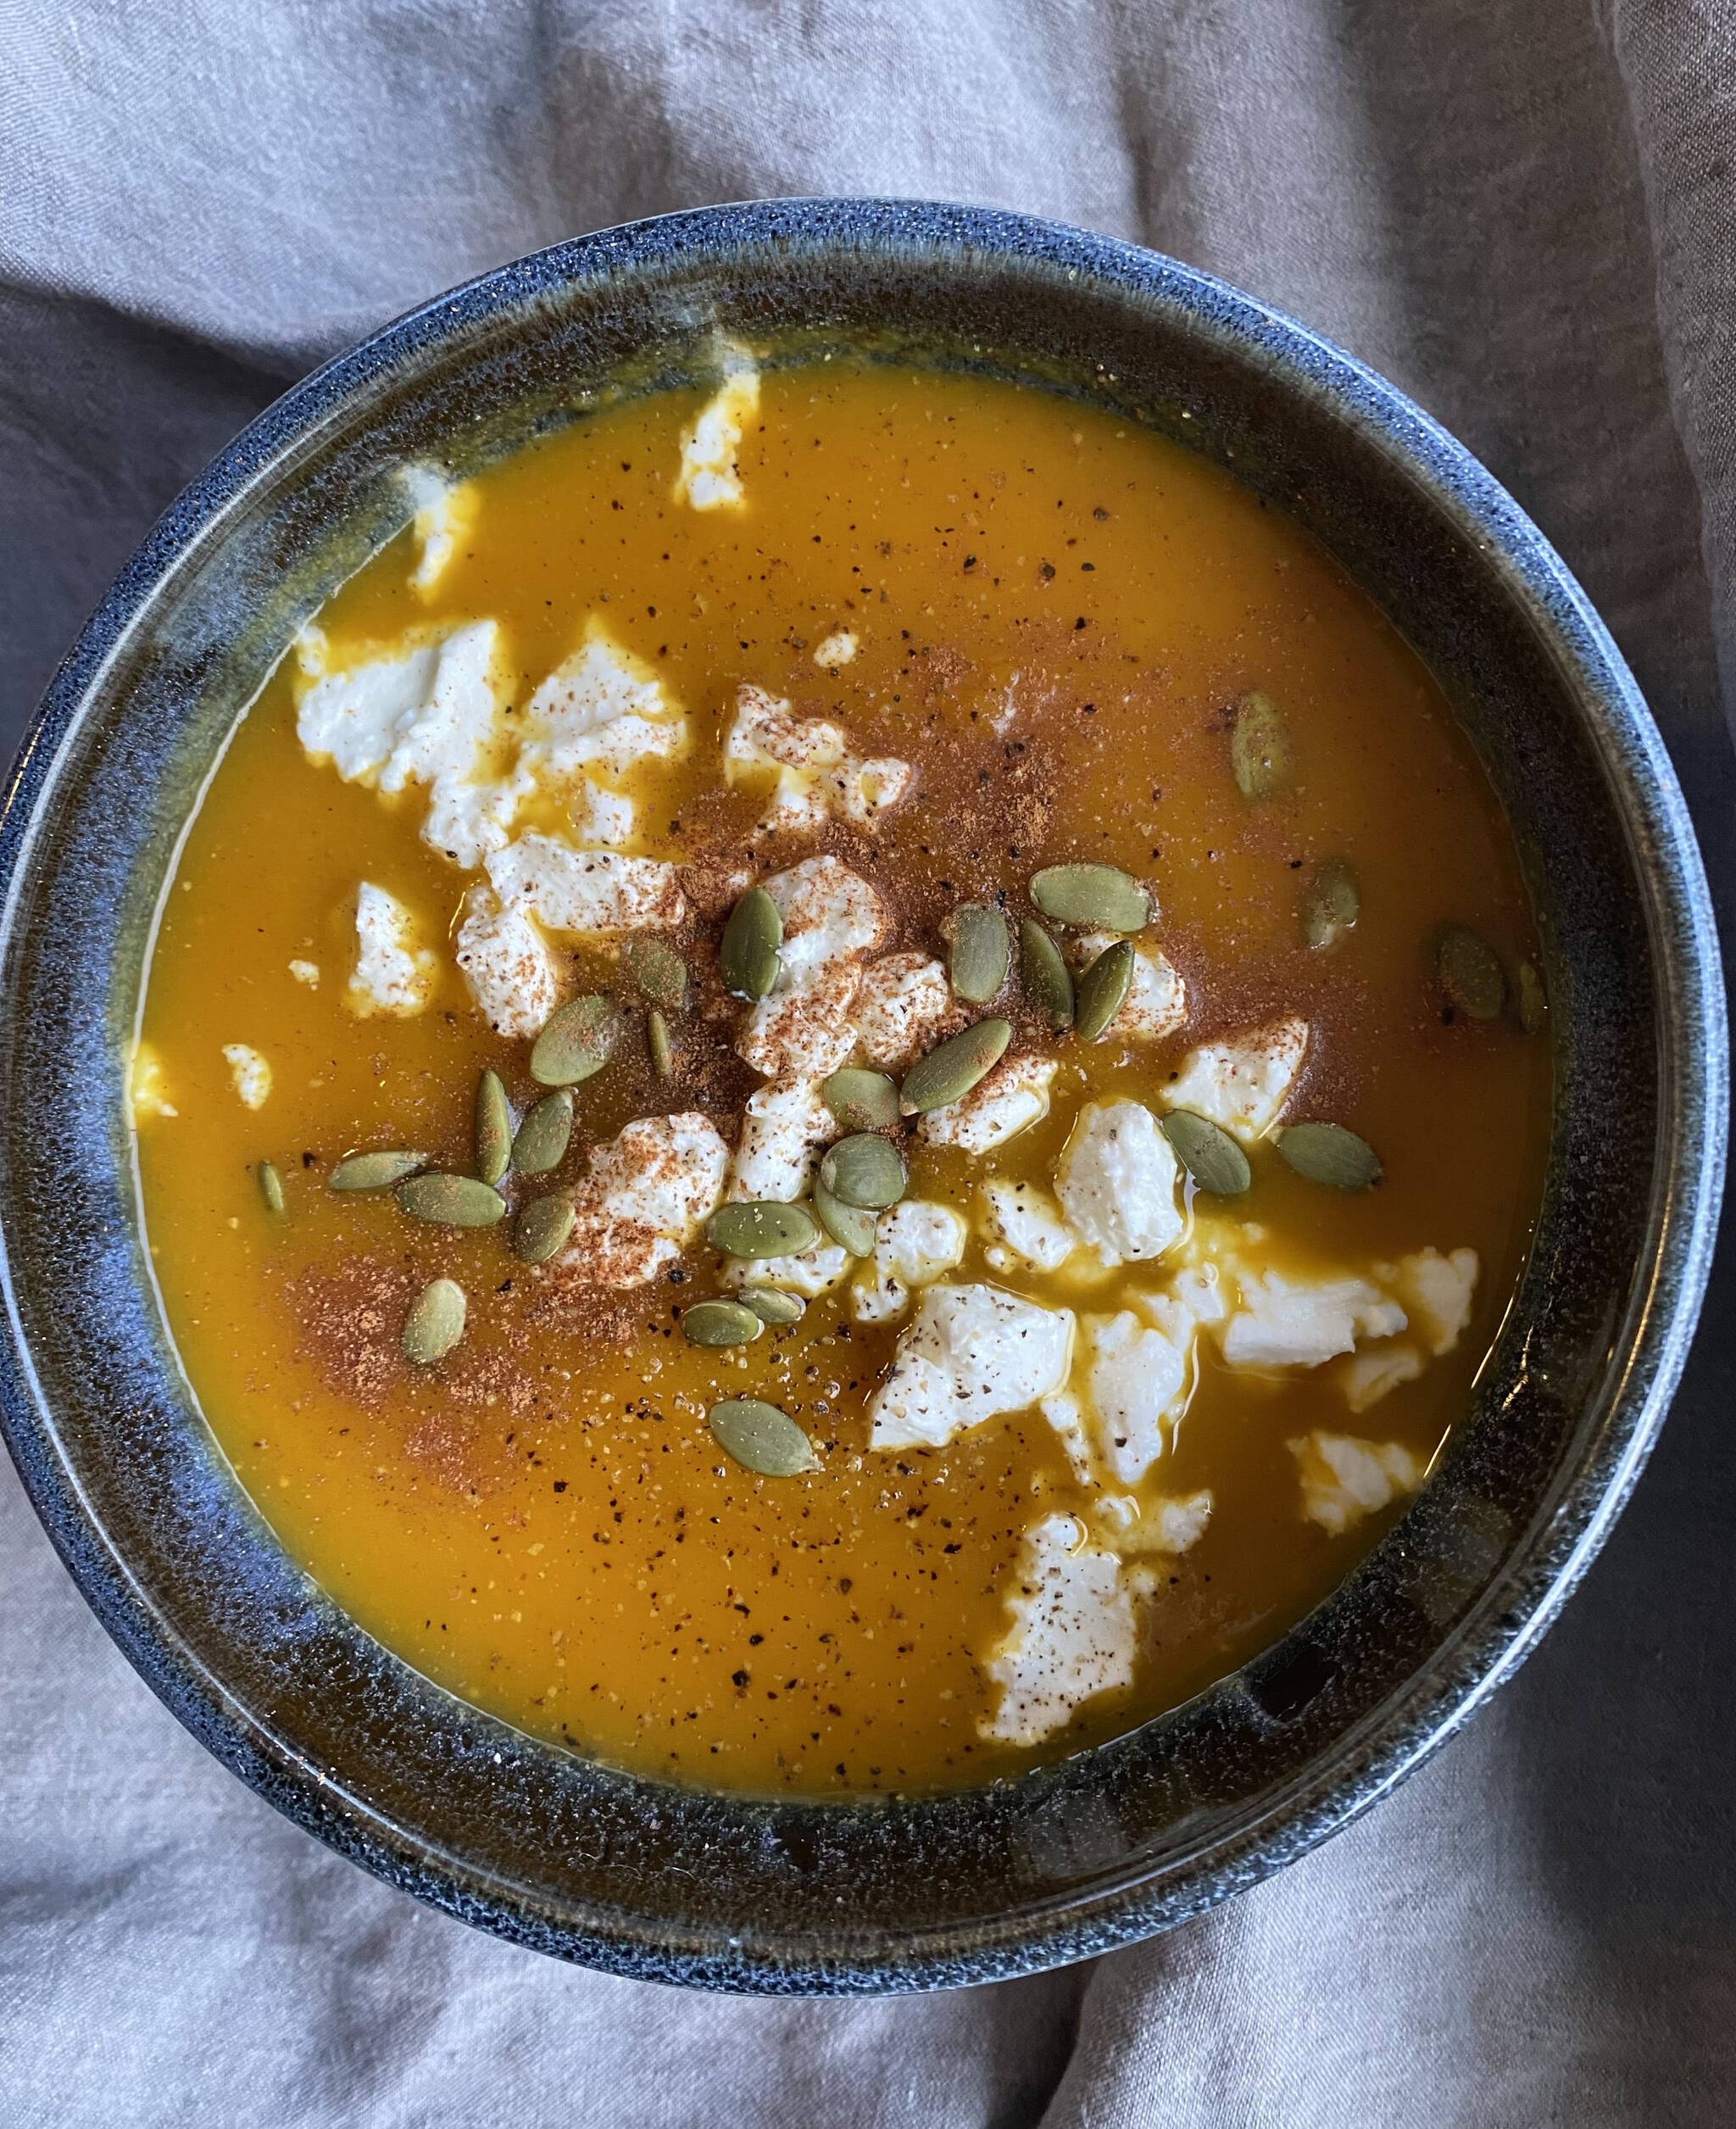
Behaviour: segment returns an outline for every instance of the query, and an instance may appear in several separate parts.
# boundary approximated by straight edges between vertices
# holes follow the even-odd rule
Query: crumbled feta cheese
[[[127,1101],[131,1121],[136,1125],[141,1118],[152,1117],[170,1118],[177,1117],[178,1111],[168,1098],[167,1078],[160,1055],[153,1045],[142,1040],[136,1044],[127,1078]]]
[[[1052,1199],[1036,1184],[993,1179],[982,1185],[992,1229],[1010,1250],[1040,1270],[1059,1269],[1077,1246],[1076,1238],[1063,1221]]]
[[[1110,1530],[1109,1542],[1123,1559],[1149,1555],[1175,1557],[1188,1552],[1205,1532],[1216,1502],[1212,1490],[1204,1489],[1185,1496],[1160,1496],[1142,1505],[1130,1496],[1113,1496],[1103,1502],[1099,1518]],[[1119,1509],[1120,1513],[1112,1516],[1103,1512]]]
[[[961,1262],[967,1238],[965,1224],[949,1206],[907,1199],[879,1216],[876,1229],[876,1246],[869,1275],[855,1285],[852,1296],[853,1311],[858,1321],[886,1321],[904,1313],[914,1290],[927,1285]]]
[[[579,779],[570,797],[568,814],[576,840],[582,847],[623,847],[633,839],[637,811],[632,799],[604,787],[587,777]]]
[[[699,510],[743,507],[745,499],[737,460],[745,426],[760,407],[760,375],[749,353],[727,344],[723,350],[723,381],[690,430],[683,434],[681,465],[675,486],[675,498]]]
[[[1188,999],[1183,978],[1160,949],[1135,943],[1134,973],[1128,995],[1110,1023],[1107,1033],[1128,1039],[1161,1039],[1180,1030],[1188,1018]],[[1120,934],[1093,931],[1078,936],[1068,950],[1076,968],[1086,967],[1120,939]]]
[[[424,598],[431,596],[457,552],[459,542],[467,535],[474,524],[481,498],[474,482],[453,482],[434,466],[413,463],[401,469],[398,477],[414,507],[413,535],[420,543],[420,557],[409,582]]]
[[[905,796],[915,777],[909,764],[893,757],[864,759],[853,753],[844,727],[826,719],[798,719],[791,714],[789,703],[748,684],[738,689],[736,715],[723,747],[726,776],[730,782],[770,774],[776,783],[772,806],[759,825],[765,831],[817,828],[835,814],[865,828],[872,826],[878,814]]]
[[[1394,1389],[1420,1376],[1426,1363],[1423,1354],[1408,1342],[1383,1342],[1346,1358],[1334,1373],[1351,1411],[1359,1414],[1385,1397]]]
[[[1162,1091],[1166,1106],[1190,1109],[1249,1143],[1265,1135],[1277,1121],[1300,1072],[1310,1039],[1308,1023],[1294,1015],[1243,1034],[1194,1050],[1184,1061],[1180,1075]]]
[[[1082,1704],[1100,1693],[1132,1683],[1136,1633],[1132,1603],[1115,1555],[1089,1546],[1082,1526],[1070,1515],[1047,1516],[1026,1533],[1006,1600],[1013,1625],[982,1664],[986,1675],[1001,1689],[998,1708],[978,1728],[985,1738],[1015,1746],[1031,1746],[1066,1726]]]
[[[553,930],[609,936],[641,929],[673,929],[685,919],[686,907],[675,867],[665,861],[600,850],[581,850],[544,835],[531,832],[496,852],[487,861],[489,881],[504,906],[521,908]]]
[[[1157,1257],[1182,1234],[1185,1223],[1177,1202],[1179,1168],[1175,1155],[1150,1112],[1139,1103],[1123,1100],[1104,1104],[1089,1103],[1080,1112],[1056,1172],[1056,1190],[1067,1223],[1106,1266]]]
[[[439,657],[438,645],[417,646],[394,656],[372,660],[334,674],[325,671],[325,638],[315,632],[303,632],[301,665],[314,683],[301,694],[298,711],[298,737],[305,753],[315,761],[328,758],[343,782],[371,781],[391,757],[399,730],[411,723],[427,703]]]
[[[687,720],[668,698],[655,672],[614,641],[593,619],[581,648],[539,684],[526,708],[519,779],[529,789],[539,780],[570,778],[592,767],[621,776],[643,761],[672,759],[684,751],[687,737]]]
[[[1069,1392],[1061,1390],[1039,1400],[1039,1411],[1060,1440],[1066,1453],[1074,1478],[1083,1487],[1095,1487],[1097,1476],[1079,1401]]]
[[[1377,1265],[1373,1274],[1404,1307],[1412,1329],[1420,1335],[1428,1352],[1438,1357],[1453,1349],[1469,1322],[1480,1268],[1477,1251],[1466,1246],[1444,1256],[1432,1247],[1399,1259],[1395,1264]]]
[[[838,1134],[838,1126],[814,1081],[777,1082],[760,1089],[747,1101],[739,1145],[734,1161],[728,1195],[734,1201],[767,1201],[793,1202],[805,1192],[812,1178],[817,1150]]]
[[[854,1051],[857,1038],[851,1012],[861,980],[861,957],[884,942],[891,926],[884,905],[872,885],[831,856],[810,858],[763,883],[783,922],[779,973],[772,991],[749,1009],[737,1035],[737,1053],[760,1072],[780,1078],[823,1078],[843,1065]]]
[[[1386,1338],[1406,1329],[1405,1312],[1365,1279],[1349,1276],[1320,1280],[1292,1280],[1276,1270],[1241,1279],[1241,1307],[1229,1319],[1221,1340],[1225,1361],[1232,1367],[1258,1368],[1317,1366],[1339,1354],[1351,1352],[1359,1340]]]
[[[479,883],[466,895],[464,918],[457,935],[454,956],[479,1010],[498,1034],[527,1040],[539,1032],[560,1001],[560,983],[556,960],[537,926],[524,906],[504,905],[491,888]]]
[[[1111,1316],[1084,1318],[1092,1352],[1086,1380],[1096,1420],[1095,1439],[1102,1460],[1120,1484],[1136,1485],[1166,1449],[1165,1424],[1178,1418],[1193,1390],[1193,1321],[1183,1313],[1174,1334],[1142,1325],[1138,1316],[1125,1309]]]
[[[913,1322],[902,1335],[890,1375],[871,1402],[871,1446],[881,1450],[923,1444],[939,1446],[957,1431],[1004,1413],[1022,1410],[1066,1384],[1076,1321],[1071,1310],[1049,1310],[988,1285],[940,1285],[926,1290]]]
[[[438,960],[431,950],[416,945],[416,922],[409,909],[385,889],[366,881],[359,887],[355,917],[359,957],[346,992],[345,1004],[357,1017],[411,1017],[425,1010],[432,999],[438,976]]]
[[[884,956],[865,967],[854,1005],[854,1028],[870,1063],[899,1073],[944,1034],[958,1015],[946,970],[939,961],[918,952],[900,952]]]
[[[611,1143],[592,1150],[589,1176],[573,1192],[576,1217],[570,1240],[554,1264],[570,1285],[623,1286],[645,1284],[676,1259],[721,1199],[730,1153],[709,1117],[694,1112],[665,1117],[641,1118],[626,1125]]]
[[[849,1274],[854,1261],[840,1246],[821,1240],[801,1253],[758,1260],[729,1259],[722,1273],[725,1285],[737,1290],[754,1285],[771,1285],[811,1300],[837,1285]]]
[[[881,948],[891,935],[891,921],[882,898],[870,883],[829,855],[822,854],[768,877],[762,884],[779,911],[782,929],[781,984],[798,988],[824,966],[849,956],[859,959]]]
[[[858,646],[857,638],[849,629],[841,628],[830,633],[821,642],[813,653],[814,661],[819,666],[833,668],[843,666],[854,660]]]
[[[311,989],[317,989],[320,979],[320,970],[317,964],[307,959],[291,959],[288,964],[288,971],[295,980]]]
[[[770,1077],[808,1079],[825,1078],[845,1063],[856,1048],[856,1032],[850,1013],[860,982],[860,966],[851,959],[819,967],[798,986],[776,989],[749,1007],[740,1025],[735,1045],[738,1055],[757,1071]]]
[[[1397,1443],[1381,1443],[1316,1430],[1304,1438],[1288,1442],[1299,1467],[1304,1514],[1333,1535],[1339,1535],[1368,1514],[1385,1508],[1397,1496],[1416,1491],[1425,1475],[1422,1462],[1407,1448]]]
[[[1046,1116],[1049,1105],[1049,1086],[1058,1067],[1055,1061],[1031,1054],[1003,1060],[961,1099],[925,1113],[921,1120],[921,1135],[932,1145],[956,1146],[974,1156],[993,1150]]]
[[[244,1044],[224,1045],[222,1053],[229,1065],[236,1092],[245,1107],[255,1111],[261,1108],[271,1092],[273,1076],[270,1064],[259,1051]]]

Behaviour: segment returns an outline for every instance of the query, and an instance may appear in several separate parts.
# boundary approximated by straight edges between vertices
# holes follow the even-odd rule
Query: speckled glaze
[[[5,1020],[0,1033],[0,1234],[10,1336],[0,1363],[5,1434],[37,1510],[89,1602],[152,1687],[216,1756],[295,1821],[393,1885],[518,1942],[628,1976],[726,1989],[843,1994],[971,1983],[1088,1956],[1166,1928],[1280,1868],[1378,1800],[1471,1714],[1533,1646],[1608,1533],[1662,1420],[1702,1296],[1724,1167],[1728,1053],[1711,914],[1684,806],[1656,731],[1610,638],[1559,558],[1484,470],[1409,401],[1337,349],[1242,294],[1149,252],[1021,217],[922,203],[813,200],[718,209],[626,226],[538,254],[437,299],[313,376],[259,418],[174,505],[121,576],[55,679],[7,787],[0,834]],[[392,468],[429,448],[475,464],[608,398],[695,375],[716,327],[756,340],[976,367],[1077,395],[1190,442],[1309,527],[1391,614],[1444,683],[1510,807],[1544,932],[1558,1051],[1557,1111],[1546,1204],[1521,1296],[1451,1451],[1411,1511],[1352,1579],[1283,1642],[1182,1709],[1106,1747],[1013,1783],[949,1799],[854,1806],[750,1802],[632,1780],[531,1741],[437,1690],[358,1631],[284,1556],[239,1489],[197,1413],[159,1320],[139,1243],[120,1068],[159,894],[201,779],[296,625],[406,514]]]

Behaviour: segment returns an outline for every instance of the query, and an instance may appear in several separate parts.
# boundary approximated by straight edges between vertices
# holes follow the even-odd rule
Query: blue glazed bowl
[[[1687,814],[1657,733],[1608,635],[1556,555],[1485,471],[1404,397],[1320,338],[1227,287],[1150,253],[1027,218],[922,203],[810,200],[715,209],[607,231],[511,265],[415,312],[299,385],[252,426],[173,506],[120,577],[56,677],[11,777],[0,829],[5,1023],[0,1033],[0,1239],[10,1336],[0,1361],[5,1434],[36,1508],[86,1598],[143,1676],[206,1746],[280,1809],[353,1859],[440,1908],[522,1943],[629,1976],[773,1993],[876,1992],[974,1982],[1087,1956],[1160,1930],[1281,1867],[1377,1801],[1470,1715],[1533,1646],[1607,1534],[1661,1425],[1703,1294],[1725,1160],[1727,1045],[1712,918]],[[225,736],[304,616],[403,521],[397,465],[434,449],[465,471],[592,405],[698,375],[716,327],[792,352],[834,347],[1013,376],[1154,426],[1219,461],[1310,529],[1389,613],[1444,683],[1510,810],[1544,939],[1558,1060],[1548,1194],[1520,1296],[1449,1452],[1408,1515],[1346,1584],[1278,1645],[1170,1716],[1060,1765],[969,1795],[861,1805],[760,1802],[639,1781],[531,1741],[435,1688],[359,1631],[285,1556],[235,1481],[198,1412],[164,1330],[141,1245],[121,1071],[157,904],[182,827]]]

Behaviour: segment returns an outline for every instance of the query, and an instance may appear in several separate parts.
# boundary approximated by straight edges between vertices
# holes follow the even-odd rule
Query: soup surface
[[[362,1626],[439,1683],[529,1731],[641,1772],[719,1786],[836,1795],[979,1783],[1132,1728],[1238,1665],[1318,1602],[1402,1510],[1466,1402],[1517,1280],[1540,1188],[1550,1068],[1531,920],[1506,823],[1435,683],[1380,615],[1294,525],[1182,448],[1060,398],[976,378],[835,361],[765,367],[725,348],[715,388],[602,405],[465,486],[408,467],[417,519],[329,603],[234,733],[166,890],[131,1077],[144,1211],[169,1324],[211,1427],[281,1541]]]

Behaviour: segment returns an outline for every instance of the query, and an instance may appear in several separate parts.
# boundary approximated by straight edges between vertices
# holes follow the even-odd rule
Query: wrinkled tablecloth
[[[1736,885],[1736,781],[1718,688],[1736,683],[1736,14],[1712,0],[0,0],[0,759],[106,581],[176,488],[300,370],[430,293],[539,244],[625,218],[718,199],[817,191],[938,196],[1022,208],[1137,238],[1224,275],[1327,332],[1406,387],[1485,459],[1559,545],[1604,611],[1649,694],[1694,803],[1722,906]],[[1725,1262],[1676,1413],[1615,1539],[1539,1654],[1471,1730],[1374,1814],[1280,1877],[1168,1937],[1082,1969],[949,1996],[854,2004],[767,2003],[695,1996],[573,1970],[469,1931],[374,1882],[274,1815],[181,1733],[86,1613],[6,1470],[0,1477],[0,2117],[14,2128],[415,2129],[533,2123],[945,2129],[1700,2124],[1736,2118],[1734,1281]]]

